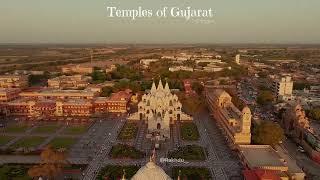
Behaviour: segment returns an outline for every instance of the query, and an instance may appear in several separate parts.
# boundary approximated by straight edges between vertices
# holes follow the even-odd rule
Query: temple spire
[[[170,90],[168,82],[166,81],[165,87],[165,91],[168,92],[170,92]]]
[[[177,180],[180,180],[181,172],[181,170],[179,170],[179,174],[178,175]]]
[[[150,162],[152,162],[156,163],[156,151],[154,147],[153,152],[151,157],[150,155]]]
[[[154,81],[153,81],[151,89],[151,93],[155,92],[156,90],[156,86]]]
[[[121,180],[126,180],[125,174],[126,175],[125,169],[123,169],[123,175]]]
[[[163,86],[161,78],[160,78],[157,90],[163,90]]]

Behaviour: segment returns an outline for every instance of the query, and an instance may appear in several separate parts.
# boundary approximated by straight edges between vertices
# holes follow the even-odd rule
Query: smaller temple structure
[[[131,179],[132,180],[172,180],[165,172],[161,167],[157,166],[156,162],[155,151],[156,150],[153,150],[153,154],[150,158],[150,161],[144,166],[140,168],[137,172]]]

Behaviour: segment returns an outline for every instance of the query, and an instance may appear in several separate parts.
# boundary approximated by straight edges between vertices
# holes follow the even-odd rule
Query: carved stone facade
[[[166,138],[170,138],[170,124],[172,124],[176,121],[183,120],[192,120],[192,117],[182,112],[182,105],[175,94],[172,94],[167,82],[164,88],[161,79],[157,88],[154,82],[152,85],[152,87],[149,93],[142,96],[142,100],[138,104],[138,111],[130,116],[128,120],[143,120],[147,123],[148,127],[148,133],[159,136],[161,139]]]
[[[214,118],[221,126],[224,130],[224,132],[228,139],[231,144],[251,144],[251,117],[252,117],[250,109],[248,107],[244,107],[241,112],[237,107],[235,107],[231,100],[231,96],[225,91],[221,89],[208,89],[207,87],[205,91],[208,105],[208,106]]]
[[[288,107],[283,115],[282,121],[281,123],[284,129],[286,134],[289,134],[293,136],[301,139],[303,136],[303,134],[306,129],[310,129],[310,127],[308,119],[306,116],[305,112],[301,106],[302,105],[296,104],[295,105],[291,105]]]

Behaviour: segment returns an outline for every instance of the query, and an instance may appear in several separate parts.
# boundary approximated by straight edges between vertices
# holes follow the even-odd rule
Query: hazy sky
[[[320,43],[320,0],[0,0],[0,43]],[[211,7],[215,12],[214,23],[208,24],[199,24],[190,21],[165,19],[167,20],[152,19],[132,21],[124,19],[111,19],[107,17],[106,6],[116,6],[120,8],[136,8],[139,6],[146,8],[157,9],[163,6],[175,6],[182,7],[189,6],[197,8],[207,8]]]

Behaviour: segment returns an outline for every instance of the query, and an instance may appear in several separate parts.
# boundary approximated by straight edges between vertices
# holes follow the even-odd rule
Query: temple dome
[[[171,180],[171,178],[165,173],[163,169],[158,166],[152,161],[150,161],[144,166],[139,169],[137,173],[133,176],[131,180]]]

